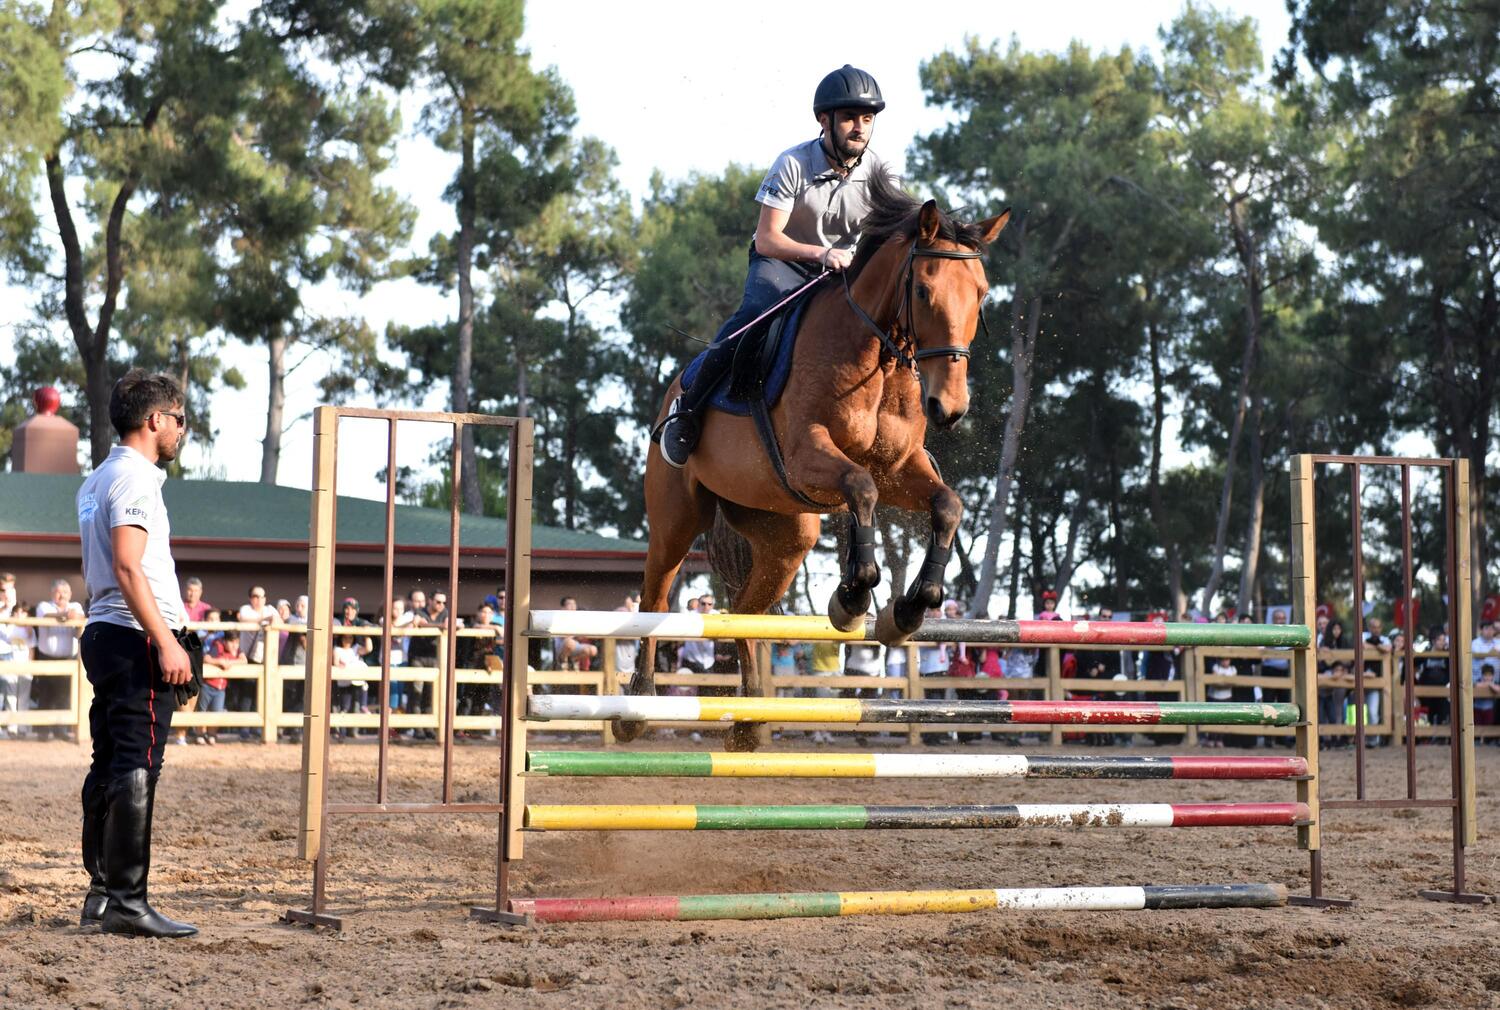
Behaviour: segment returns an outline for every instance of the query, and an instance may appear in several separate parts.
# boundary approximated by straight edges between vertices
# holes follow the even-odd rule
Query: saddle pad
[[[804,298],[794,306],[788,319],[774,359],[767,373],[765,381],[765,401],[768,407],[776,404],[784,391],[790,374],[792,357],[802,314],[808,300]],[[748,402],[731,398],[729,391],[735,373],[730,369],[720,381],[707,402],[708,406],[736,416],[749,416],[751,411]],[[706,351],[699,354],[683,372],[682,384],[684,389],[692,388]]]

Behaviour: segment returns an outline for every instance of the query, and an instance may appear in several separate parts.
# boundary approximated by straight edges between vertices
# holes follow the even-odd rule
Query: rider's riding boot
[[[98,925],[102,919],[108,900],[108,896],[103,868],[104,829],[107,807],[107,794],[103,784],[97,784],[90,779],[85,784],[82,797],[83,816],[82,837],[82,853],[83,863],[90,876],[90,886],[83,905],[80,917],[80,926]]]
[[[682,468],[688,460],[699,439],[701,430],[699,416],[723,378],[731,369],[738,344],[727,340],[712,345],[700,360],[692,386],[674,399],[660,433],[660,445],[662,458],[674,468]]]
[[[695,411],[691,408],[684,408],[683,399],[680,395],[672,403],[667,420],[660,433],[660,446],[662,458],[672,467],[680,469],[685,465],[698,441],[701,429]]]
[[[104,829],[104,870],[109,900],[101,922],[103,932],[159,938],[181,938],[196,935],[198,931],[194,926],[171,919],[155,911],[146,900],[150,864],[152,813],[155,785],[146,769],[137,769],[110,782],[107,789],[108,812]]]

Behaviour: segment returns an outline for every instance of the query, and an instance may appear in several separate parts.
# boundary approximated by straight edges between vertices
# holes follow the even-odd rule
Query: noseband
[[[909,249],[903,269],[902,300],[896,314],[896,319],[890,330],[880,327],[853,297],[847,269],[842,274],[847,301],[855,313],[874,334],[881,344],[884,354],[893,359],[900,368],[912,369],[923,359],[950,355],[954,360],[970,357],[970,347],[956,345],[928,348],[921,348],[918,343],[914,318],[915,258],[924,257],[965,260],[982,258],[983,253],[976,249],[951,250],[919,248],[914,241]],[[979,321],[987,337],[989,333],[981,305]],[[899,343],[895,334],[903,329],[905,340]],[[905,327],[898,329],[904,315]]]

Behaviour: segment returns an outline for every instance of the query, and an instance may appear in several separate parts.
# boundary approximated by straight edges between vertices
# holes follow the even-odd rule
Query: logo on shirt
[[[146,507],[149,503],[148,496],[142,496],[124,509],[124,515],[134,517],[143,518],[147,518],[148,512]]]
[[[79,523],[84,524],[90,522],[98,511],[98,502],[95,494],[86,494],[81,497],[77,504]]]
[[[761,195],[776,198],[780,198],[782,194],[778,186],[774,183],[767,182],[761,187]]]

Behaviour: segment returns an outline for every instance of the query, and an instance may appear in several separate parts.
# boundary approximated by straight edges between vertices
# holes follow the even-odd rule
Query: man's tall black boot
[[[138,769],[110,782],[108,786],[108,809],[104,832],[104,869],[109,900],[102,922],[103,932],[162,938],[193,937],[198,931],[194,926],[173,920],[155,911],[147,902],[154,786],[147,769]]]
[[[83,813],[82,836],[82,857],[84,866],[90,876],[90,886],[84,901],[80,918],[80,926],[99,925],[109,901],[103,867],[104,830],[107,807],[107,792],[103,785],[95,782],[91,776],[85,783],[81,795]]]

